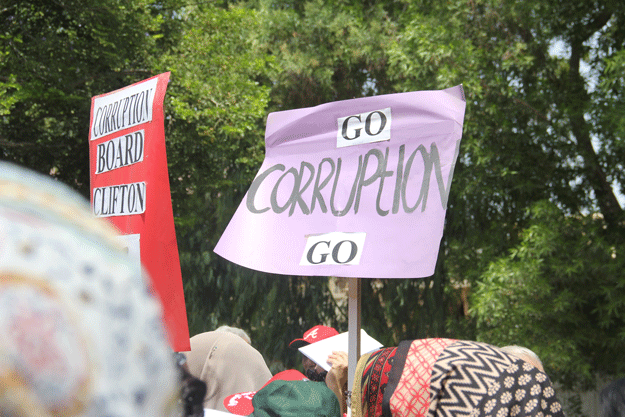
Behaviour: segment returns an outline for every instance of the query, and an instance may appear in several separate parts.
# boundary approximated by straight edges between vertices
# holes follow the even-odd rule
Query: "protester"
[[[364,355],[360,358],[356,371],[352,401],[352,415],[356,417],[422,415],[451,416],[479,416],[516,417],[541,416],[564,417],[563,411],[548,376],[532,365],[493,346],[484,343],[447,339],[422,339],[401,342],[398,347],[386,348]]]
[[[331,390],[322,382],[308,381],[275,381],[259,391],[252,399],[254,408],[253,417],[341,417],[341,412],[337,398]]]
[[[190,373],[206,383],[207,389],[203,404],[205,408],[226,411],[223,401],[227,396],[241,392],[258,390],[273,376],[260,353],[240,337],[229,332],[217,331],[212,331],[195,335],[190,339],[191,351],[185,353]]]
[[[600,411],[601,413],[599,417],[621,417],[625,416],[625,377],[612,382],[600,391]]]
[[[220,331],[229,332],[237,335],[244,339],[247,343],[251,345],[251,339],[249,335],[242,329],[225,325],[221,326],[214,330],[216,331]]]
[[[343,414],[346,410],[347,374],[348,364],[347,352],[339,351],[334,351],[328,356],[327,363],[331,366],[330,371],[327,371],[306,356],[302,354],[302,363],[305,375],[312,381],[323,381],[334,392],[338,399]],[[337,330],[331,327],[320,325],[316,325],[305,332],[302,338],[295,339],[289,343],[289,347],[296,349],[335,336],[339,334]]]
[[[293,340],[289,343],[289,347],[295,349],[320,341],[339,334],[337,330],[331,327],[320,325],[316,325],[305,332],[302,338],[298,338]],[[310,380],[317,381],[324,381],[327,374],[327,372],[313,361],[304,355],[302,355],[302,364],[304,373]]]
[[[347,410],[347,404],[348,360],[347,352],[341,351],[333,351],[329,356],[327,360],[331,367],[325,378],[325,383],[334,393],[339,401],[341,412],[343,415]]]
[[[296,370],[286,370],[275,375],[258,391],[240,393],[227,397],[224,401],[224,405],[228,411],[234,414],[247,416],[251,415],[257,417],[293,417],[297,416],[340,417],[341,411],[338,400],[332,391],[322,382],[310,381],[300,372]]]
[[[178,373],[161,322],[162,308],[148,288],[145,272],[127,256],[119,244],[116,230],[107,222],[92,215],[87,201],[63,184],[15,165],[0,162],[0,416],[118,416],[180,416]]]
[[[243,392],[227,396],[223,402],[226,409],[232,414],[248,416],[255,410],[252,404],[252,400],[255,394],[271,383],[278,380],[285,381],[310,381],[300,372],[294,369],[290,369],[278,373],[271,378],[262,386],[260,390]]]
[[[503,351],[507,353],[515,356],[533,365],[542,372],[544,372],[544,368],[542,363],[540,359],[534,352],[529,349],[525,347],[514,345],[510,345],[499,348]]]

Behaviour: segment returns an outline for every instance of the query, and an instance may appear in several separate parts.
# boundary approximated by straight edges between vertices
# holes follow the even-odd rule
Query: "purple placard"
[[[433,275],[441,238],[450,186],[459,149],[466,103],[461,85],[446,90],[413,92],[362,98],[324,104],[315,107],[270,113],[266,128],[266,157],[255,179],[216,247],[215,252],[230,261],[255,270],[288,275],[376,278],[415,278]]]

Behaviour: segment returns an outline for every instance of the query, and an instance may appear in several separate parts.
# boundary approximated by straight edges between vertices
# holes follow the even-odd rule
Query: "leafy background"
[[[264,157],[264,126],[267,113],[356,97],[441,88],[463,84],[468,102],[461,151],[454,177],[436,272],[430,279],[366,280],[363,284],[363,325],[370,334],[388,346],[413,337],[452,337],[528,346],[542,358],[550,377],[568,389],[581,390],[625,374],[625,278],[623,274],[623,211],[620,202],[625,176],[625,3],[605,0],[567,2],[560,0],[478,0],[416,1],[291,0],[277,1],[145,0],[26,0],[0,2],[0,157],[55,177],[88,196],[88,128],[91,97],[170,70],[171,80],[166,97],[166,135],[171,191],[191,335],[226,323],[246,329],[274,372],[299,365],[296,353],[286,348],[289,341],[320,321],[346,331],[346,307],[340,291],[345,281],[335,278],[272,276],[224,262],[212,251]],[[581,415],[579,403],[571,402],[569,415]]]

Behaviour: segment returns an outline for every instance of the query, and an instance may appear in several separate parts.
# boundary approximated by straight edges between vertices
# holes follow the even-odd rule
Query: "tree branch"
[[[39,144],[35,143],[26,142],[25,144],[24,142],[18,143],[12,142],[1,139],[0,140],[0,146],[1,146],[9,148],[30,147],[40,146]]]
[[[571,41],[571,56],[569,60],[569,88],[566,95],[566,102],[570,119],[571,130],[576,139],[578,151],[584,162],[584,169],[587,179],[593,190],[601,211],[607,223],[612,226],[616,226],[619,222],[623,215],[623,211],[599,161],[591,141],[590,127],[585,118],[585,112],[586,104],[589,100],[588,94],[585,88],[585,81],[580,73],[580,65],[583,47],[581,39],[576,39]]]

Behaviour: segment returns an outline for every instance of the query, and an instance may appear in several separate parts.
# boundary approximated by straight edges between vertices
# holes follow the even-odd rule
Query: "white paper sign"
[[[141,260],[140,259],[140,234],[131,234],[127,235],[119,235],[118,238],[119,241],[122,245],[131,258],[140,264]]]
[[[333,351],[348,351],[348,332],[340,334],[299,348],[299,351],[317,364],[328,372],[332,366],[326,362],[328,357]],[[361,328],[361,354],[372,352],[381,348],[382,344],[370,336]]]
[[[222,411],[210,409],[204,409],[204,417],[210,417],[229,416],[234,416],[235,414],[230,413]]]

